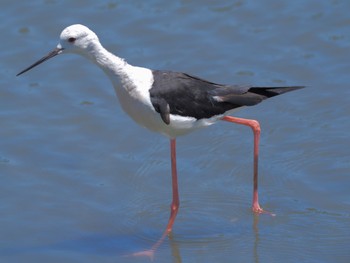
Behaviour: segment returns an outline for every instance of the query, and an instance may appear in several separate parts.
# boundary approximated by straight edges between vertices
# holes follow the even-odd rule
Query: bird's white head
[[[22,74],[38,65],[51,58],[63,53],[76,53],[85,56],[89,56],[91,50],[100,44],[99,40],[96,34],[87,27],[83,25],[79,24],[75,24],[67,27],[61,32],[60,37],[60,41],[56,48],[48,54],[24,70],[17,74],[17,76]]]
[[[57,44],[57,49],[59,49],[63,52],[75,53],[79,53],[83,54],[92,47],[99,42],[97,35],[87,27],[83,25],[79,24],[75,24],[65,28],[60,35],[60,41],[58,45]]]

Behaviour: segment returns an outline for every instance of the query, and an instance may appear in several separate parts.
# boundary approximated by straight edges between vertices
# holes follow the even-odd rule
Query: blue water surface
[[[260,86],[307,85],[306,89],[286,94],[238,112],[236,116],[260,120],[262,131],[260,149],[260,202],[265,209],[276,213],[276,217],[265,215],[256,216],[250,211],[252,186],[252,134],[249,128],[222,122],[178,139],[178,166],[181,207],[172,233],[156,251],[153,262],[349,262],[350,256],[350,142],[349,138],[350,122],[350,76],[349,72],[350,50],[350,2],[345,0],[280,1],[276,0],[200,1],[135,1],[93,1],[89,0],[71,1],[42,0],[20,1],[0,1],[1,27],[0,94],[0,209],[0,262],[150,262],[149,258],[129,256],[136,252],[148,249],[160,238],[168,219],[171,190],[169,143],[167,139],[137,126],[121,109],[111,84],[101,70],[83,58],[73,55],[59,56],[19,77],[14,77],[17,73],[53,49],[63,28],[74,23],[85,24],[95,31],[106,48],[134,65],[187,72],[220,83],[248,84]]]

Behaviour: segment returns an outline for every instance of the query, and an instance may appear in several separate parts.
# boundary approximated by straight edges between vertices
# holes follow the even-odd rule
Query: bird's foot
[[[127,255],[127,257],[147,257],[152,261],[154,260],[155,250],[153,249],[148,249],[150,250],[146,250],[130,254],[131,255]]]
[[[161,237],[150,249],[134,253],[133,253],[127,256],[138,257],[147,257],[152,261],[154,260],[155,254],[158,248],[163,242],[166,237],[170,234],[171,228],[167,228],[167,229],[163,234]]]
[[[259,204],[257,203],[258,204],[253,204],[252,209],[253,212],[257,214],[267,214],[271,216],[276,216],[276,214],[265,210],[261,208]]]

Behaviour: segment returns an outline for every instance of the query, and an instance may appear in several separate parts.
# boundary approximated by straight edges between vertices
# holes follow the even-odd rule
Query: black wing
[[[192,117],[197,119],[208,118],[223,114],[229,110],[244,106],[251,106],[256,104],[267,98],[303,87],[257,87],[234,85],[224,85],[211,82],[188,74],[168,71],[153,71],[154,81],[151,89],[149,90],[152,104],[157,112],[159,112],[164,122],[170,124],[170,119],[169,114]]]

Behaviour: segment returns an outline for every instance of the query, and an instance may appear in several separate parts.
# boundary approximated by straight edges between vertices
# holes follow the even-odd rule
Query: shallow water
[[[37,0],[19,4],[12,1],[0,1],[2,36],[0,95],[0,208],[0,262],[149,262],[146,258],[125,257],[133,253],[150,248],[160,237],[168,219],[171,183],[168,140],[137,126],[121,110],[109,80],[95,66],[74,55],[60,56],[19,77],[14,77],[18,72],[47,53],[56,46],[59,34],[65,26],[75,23],[86,24],[97,33],[105,47],[134,64],[157,69],[169,69],[183,71],[222,83],[252,83],[256,85],[308,85],[307,89],[290,93],[238,112],[237,116],[258,119],[262,126],[260,165],[260,202],[265,209],[277,213],[276,217],[253,215],[250,211],[252,180],[252,134],[248,128],[222,122],[178,139],[178,165],[181,205],[172,236],[166,239],[156,252],[154,262],[348,262],[350,257],[350,206],[349,187],[350,183],[349,100],[350,22],[348,14],[350,3],[344,0],[322,1],[214,1],[73,1]]]

